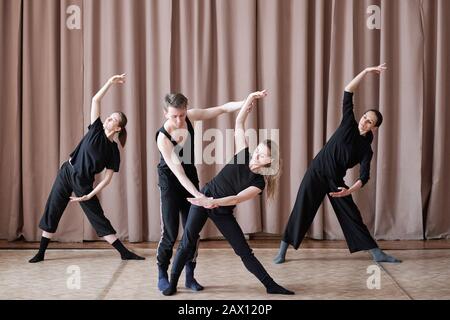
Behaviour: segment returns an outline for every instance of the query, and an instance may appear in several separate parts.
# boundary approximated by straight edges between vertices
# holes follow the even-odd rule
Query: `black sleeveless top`
[[[180,146],[167,131],[164,127],[164,125],[157,131],[155,137],[157,142],[159,133],[164,134],[172,143],[174,147],[174,151],[180,161],[187,176],[192,182],[198,182],[198,178],[195,166],[194,149],[194,129],[190,120],[186,117],[186,121],[189,133],[183,146]],[[157,166],[158,170],[169,172],[171,171],[160,152],[160,161]]]

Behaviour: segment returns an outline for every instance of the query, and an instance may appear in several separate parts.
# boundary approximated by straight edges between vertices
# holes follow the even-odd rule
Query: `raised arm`
[[[379,74],[388,68],[384,65],[386,65],[386,62],[381,65],[373,67],[369,67],[365,69],[361,72],[345,87],[345,91],[353,93],[356,89],[360,83],[363,78],[369,73],[374,73]]]
[[[248,115],[256,104],[256,100],[267,96],[267,90],[262,91],[257,91],[250,94],[248,96],[239,112],[237,117],[235,121],[235,144],[236,148],[235,153],[237,153],[248,146],[245,137],[245,123]]]
[[[198,206],[202,206],[207,208],[221,206],[231,206],[236,205],[242,202],[246,201],[255,197],[263,191],[255,186],[251,186],[238,193],[237,195],[213,199],[215,198],[202,197],[204,198],[186,198],[190,203]]]
[[[100,109],[101,105],[100,104],[101,100],[108,90],[113,84],[121,84],[125,82],[125,74],[120,74],[122,75],[115,75],[110,78],[104,85],[95,95],[92,99],[91,108],[91,125],[100,115]]]
[[[195,197],[203,197],[204,195],[198,191],[194,185],[186,175],[184,170],[181,164],[175,154],[173,145],[163,134],[159,134],[157,141],[158,148],[160,151],[165,161],[171,170],[184,188],[191,194]]]
[[[193,121],[198,121],[211,119],[225,113],[231,113],[236,111],[240,109],[244,101],[238,101],[236,102],[229,102],[224,104],[220,106],[202,109],[199,108],[187,110],[187,114],[188,118]]]

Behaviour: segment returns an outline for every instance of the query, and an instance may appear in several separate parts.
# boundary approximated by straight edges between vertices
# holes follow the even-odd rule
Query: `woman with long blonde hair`
[[[260,143],[252,155],[250,155],[244,133],[244,125],[248,114],[255,105],[256,100],[267,95],[266,91],[260,91],[249,94],[236,119],[235,136],[236,153],[233,158],[201,191],[206,197],[200,198],[187,198],[192,204],[185,227],[183,237],[174,260],[171,271],[170,286],[162,292],[165,296],[175,294],[179,277],[186,262],[194,257],[199,234],[208,218],[212,220],[231,245],[236,253],[242,260],[246,268],[258,278],[266,288],[267,293],[276,294],[293,294],[295,293],[278,285],[270,276],[254,255],[245,238],[243,232],[233,214],[233,210],[237,204],[253,198],[262,193],[264,188],[267,187],[268,197],[273,198],[276,190],[280,169],[280,162],[278,146],[274,141],[266,140]]]

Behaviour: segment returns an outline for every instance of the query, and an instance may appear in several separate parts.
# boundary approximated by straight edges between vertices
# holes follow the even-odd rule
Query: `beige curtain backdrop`
[[[0,218],[0,238],[13,240],[22,236],[27,240],[39,240],[38,223],[59,167],[86,132],[89,121],[90,99],[111,74],[127,73],[126,85],[111,88],[102,102],[102,120],[113,111],[121,110],[128,115],[128,143],[121,153],[121,167],[110,185],[101,192],[100,200],[119,237],[133,242],[158,240],[160,235],[160,206],[156,170],[159,156],[155,141],[155,131],[164,123],[162,100],[167,92],[183,92],[189,99],[190,107],[204,108],[242,99],[253,90],[266,88],[270,94],[249,117],[248,127],[256,129],[278,129],[284,168],[277,200],[269,203],[265,196],[237,206],[236,216],[245,233],[264,232],[279,234],[283,232],[303,176],[312,159],[336,129],[340,121],[342,96],[345,85],[366,66],[386,62],[389,69],[381,78],[371,75],[364,79],[355,95],[355,112],[358,118],[368,108],[379,108],[385,119],[373,142],[374,156],[369,184],[353,195],[364,219],[376,239],[407,239],[444,238],[450,236],[450,181],[449,110],[450,2],[443,0],[316,0],[132,0],[2,0],[0,4],[0,71],[3,77],[0,89],[0,101],[2,118]],[[69,204],[59,227],[56,239],[62,241],[93,240],[97,237],[78,204]],[[327,199],[318,212],[309,235],[317,239],[343,239],[342,231]],[[225,129],[233,128],[236,114],[227,114],[195,126],[197,136],[212,128],[219,128],[225,137]],[[197,164],[202,185],[211,179],[224,164]],[[80,9],[81,29],[69,29],[65,22],[74,13],[67,8],[74,4]],[[367,9],[373,5],[380,9],[381,29],[368,29],[367,20],[373,13]],[[214,237],[220,234],[209,222],[202,233],[202,237]],[[358,167],[348,173],[346,181],[350,184],[358,177]],[[211,144],[210,137],[202,136],[197,149]],[[220,141],[213,139],[219,150]]]

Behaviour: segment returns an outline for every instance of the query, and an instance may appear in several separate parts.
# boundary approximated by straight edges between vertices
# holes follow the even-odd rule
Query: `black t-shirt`
[[[120,154],[118,148],[117,143],[108,139],[104,131],[103,124],[100,118],[97,118],[92,124],[88,126],[88,131],[76,148],[70,155],[70,162],[80,178],[89,183],[93,183],[95,174],[103,171],[105,167],[118,173],[120,164]]]
[[[312,166],[325,174],[329,178],[336,182],[341,183],[346,174],[346,170],[353,167],[359,163],[360,165],[360,179],[364,186],[370,178],[370,164],[373,154],[371,147],[371,143],[373,139],[373,135],[370,131],[364,136],[360,135],[358,127],[358,122],[356,121],[353,109],[353,93],[345,91],[343,101],[343,113],[342,120],[338,128],[320,152],[316,156],[313,161]]]
[[[254,186],[258,188],[262,191],[265,187],[264,177],[251,171],[249,167],[250,157],[248,147],[234,155],[233,159],[227,164],[224,167],[206,186],[211,197],[218,198],[236,195],[240,192],[251,186]]]

